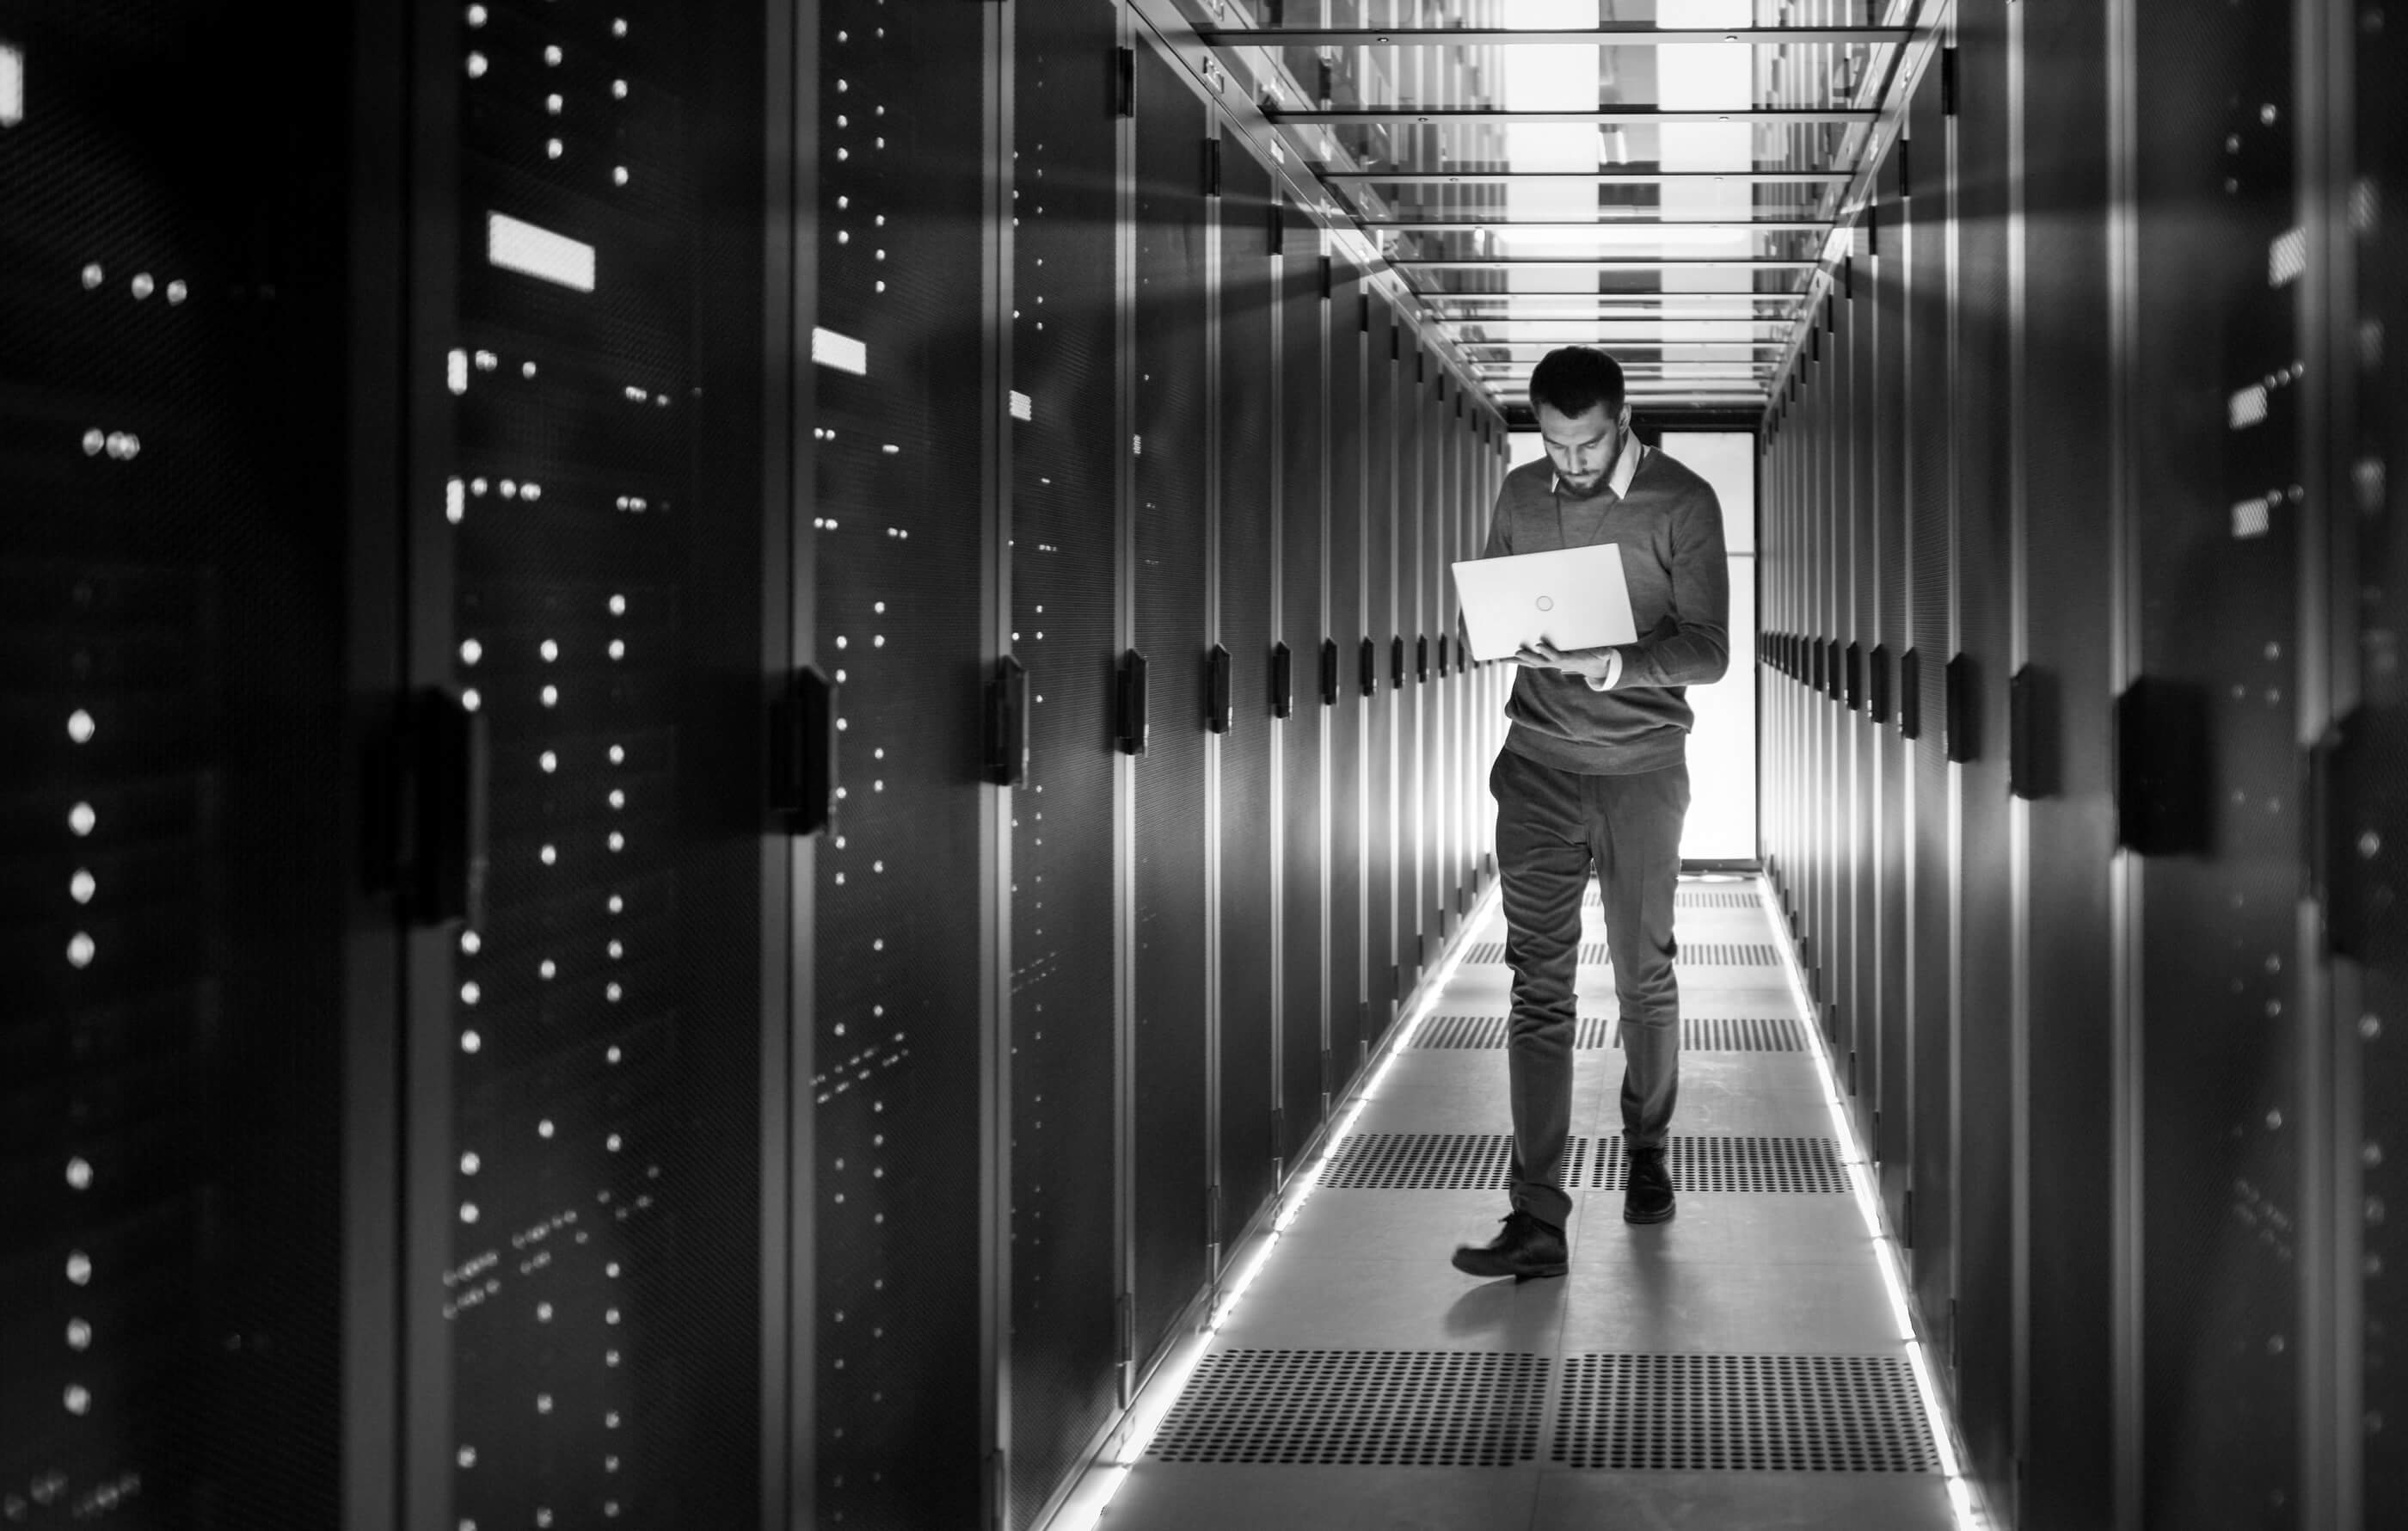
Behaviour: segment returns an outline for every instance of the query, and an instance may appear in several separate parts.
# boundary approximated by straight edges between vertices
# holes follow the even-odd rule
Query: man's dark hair
[[[1533,370],[1528,390],[1533,408],[1542,404],[1568,417],[1580,416],[1602,402],[1610,414],[1618,414],[1626,399],[1625,377],[1619,364],[1604,351],[1590,346],[1570,346],[1550,351]]]

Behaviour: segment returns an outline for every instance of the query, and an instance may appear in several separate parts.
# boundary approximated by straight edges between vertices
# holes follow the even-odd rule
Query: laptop
[[[1477,660],[1511,659],[1523,647],[1542,637],[1562,651],[1633,643],[1638,638],[1617,544],[1606,543],[1552,551],[1457,562],[1452,565],[1469,646]]]

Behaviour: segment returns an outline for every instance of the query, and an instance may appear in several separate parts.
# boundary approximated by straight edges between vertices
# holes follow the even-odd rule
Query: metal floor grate
[[[1851,1188],[1834,1139],[1824,1138],[1693,1136],[1673,1135],[1668,1138],[1667,1166],[1675,1191],[1709,1193],[1845,1193]],[[1617,1134],[1600,1140],[1592,1189],[1620,1189],[1624,1182],[1627,1165],[1625,1142]]]
[[[1412,1046],[1417,1049],[1480,1049],[1501,1050],[1507,1047],[1509,1021],[1505,1016],[1431,1016],[1417,1033]],[[1603,1050],[1609,1046],[1609,1033],[1614,1023],[1607,1018],[1583,1017],[1577,1022],[1576,1050]]]
[[[1327,1159],[1318,1184],[1323,1189],[1410,1190],[1507,1190],[1510,1184],[1512,1136],[1504,1133],[1394,1133],[1359,1132],[1343,1140]],[[1569,1138],[1561,1183],[1570,1188],[1580,1183],[1589,1160],[1591,1139],[1576,1135]]]
[[[1751,893],[1731,891],[1683,890],[1676,894],[1676,908],[1684,909],[1754,909],[1761,907],[1758,898]]]
[[[1802,1052],[1806,1048],[1798,1023],[1788,1018],[1749,1017],[1693,1017],[1682,1021],[1684,1052]],[[1414,1049],[1501,1050],[1507,1046],[1509,1019],[1501,1016],[1436,1015],[1424,1022],[1412,1045]],[[1620,1047],[1617,1023],[1607,1018],[1584,1017],[1579,1020],[1575,1049],[1597,1050]]]
[[[1466,953],[1464,960],[1467,965],[1503,965],[1506,961],[1505,942],[1484,942],[1472,945]],[[1609,962],[1607,943],[1602,941],[1583,942],[1579,950],[1579,963],[1584,966],[1599,966]]]
[[[1205,1355],[1154,1437],[1147,1454],[1153,1460],[1183,1463],[1451,1467],[1510,1467],[1533,1460],[1551,1361],[1538,1354],[1462,1352],[1231,1350]]]
[[[1740,1017],[1683,1018],[1683,1051],[1712,1052],[1801,1052],[1806,1049],[1798,1022],[1790,1018]],[[1618,1026],[1612,1045],[1620,1048]]]
[[[1552,1461],[1568,1467],[1600,1469],[1872,1472],[1931,1472],[1940,1465],[1908,1363],[1903,1357],[1733,1354],[1588,1354],[1569,1359],[1557,1408]]]
[[[1676,958],[1676,966],[1776,966],[1778,960],[1774,947],[1769,944],[1703,943],[1681,946]]]

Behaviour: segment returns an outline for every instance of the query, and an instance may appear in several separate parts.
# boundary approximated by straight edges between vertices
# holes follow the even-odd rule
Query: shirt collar
[[[1637,436],[1635,431],[1626,431],[1623,444],[1614,465],[1608,477],[1608,485],[1616,499],[1626,497],[1641,464],[1649,450]],[[1559,472],[1551,476],[1551,492],[1559,493],[1564,486]]]

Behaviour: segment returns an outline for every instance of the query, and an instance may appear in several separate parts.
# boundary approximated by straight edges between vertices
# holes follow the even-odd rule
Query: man
[[[1535,368],[1529,388],[1548,454],[1508,474],[1495,508],[1484,558],[1605,543],[1618,545],[1639,641],[1574,652],[1526,647],[1507,710],[1512,726],[1490,777],[1512,988],[1508,1048],[1513,1136],[1510,1216],[1491,1244],[1457,1248],[1453,1264],[1474,1276],[1559,1277],[1568,1269],[1565,1227],[1572,1202],[1559,1183],[1570,1123],[1582,891],[1594,864],[1601,892],[1627,1067],[1620,1099],[1628,1167],[1624,1215],[1632,1223],[1662,1223],[1674,1212],[1664,1146],[1677,1095],[1679,1043],[1673,916],[1683,826],[1690,794],[1684,744],[1693,720],[1684,688],[1719,680],[1727,670],[1727,565],[1718,497],[1699,476],[1633,436],[1622,369],[1605,351],[1577,346],[1551,351]]]

